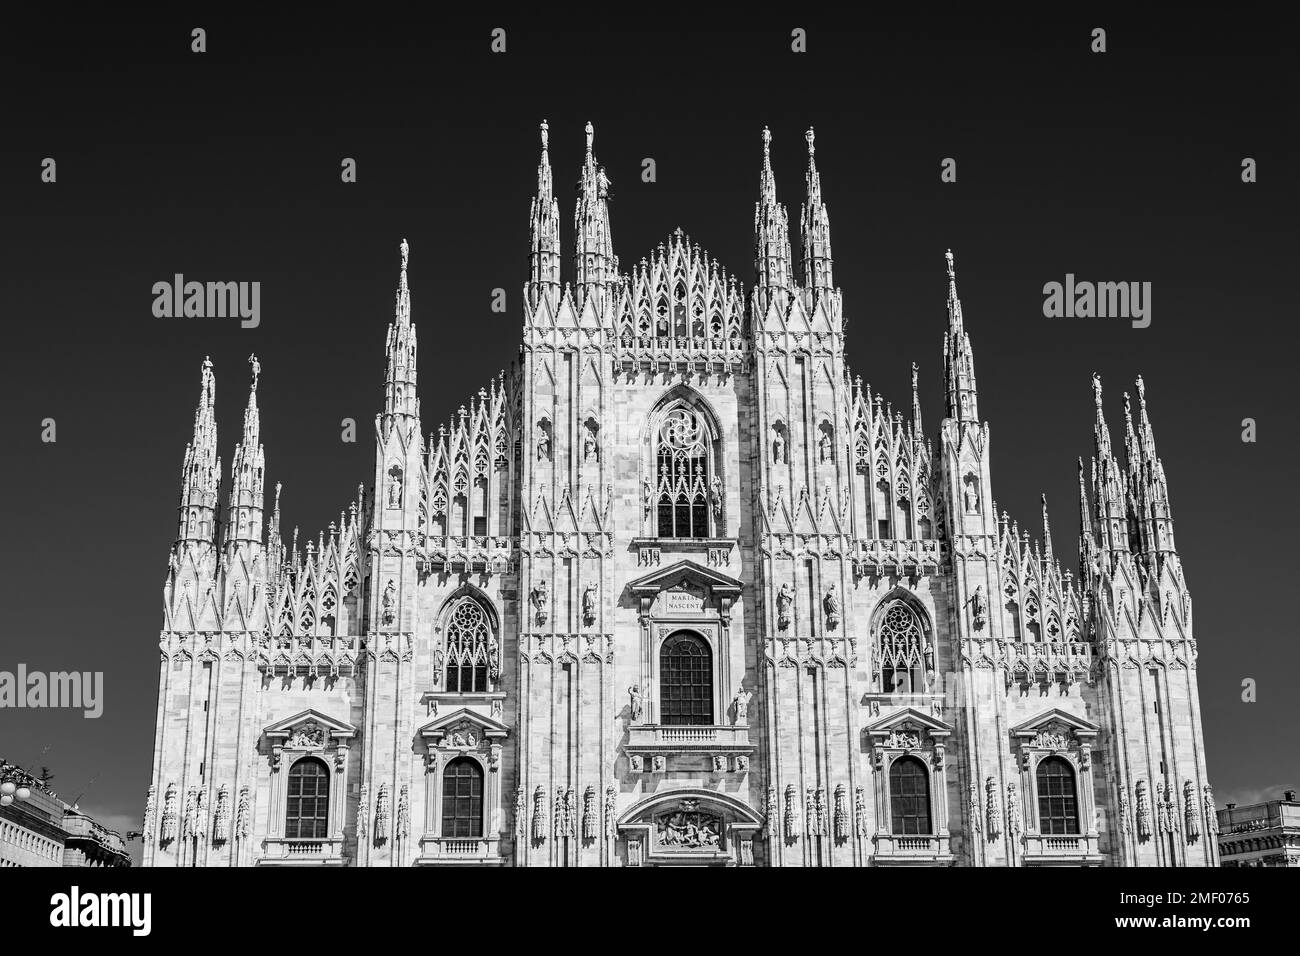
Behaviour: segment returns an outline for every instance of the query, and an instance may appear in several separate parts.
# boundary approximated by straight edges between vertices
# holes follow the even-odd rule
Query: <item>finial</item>
[[[260,364],[254,354],[250,354],[248,361],[251,369],[252,380],[251,385],[251,392],[256,392],[260,373]]]
[[[1092,383],[1095,405],[1099,410],[1102,406],[1102,391],[1101,378],[1099,373],[1094,372],[1092,376]]]
[[[914,391],[918,388],[919,366],[916,362],[913,362],[911,367],[912,369],[912,384]]]
[[[281,482],[277,481],[275,488],[275,496],[274,507],[278,510],[282,484]]]
[[[546,119],[543,119],[540,124],[540,133],[542,148],[545,151],[548,147],[548,123]]]
[[[813,128],[810,127],[804,135],[808,145],[808,153],[810,158],[814,155],[815,149],[814,143],[815,135]]]
[[[948,249],[945,254],[947,274],[950,279],[955,279],[954,257],[951,249]]]
[[[585,124],[586,144],[586,153],[589,158],[592,152],[594,133],[594,128],[591,122],[589,121]]]
[[[769,128],[765,126],[762,132],[762,136],[764,156],[765,160],[769,157],[771,137],[771,133]]]
[[[1138,395],[1140,404],[1145,408],[1145,392],[1144,383],[1141,375],[1139,374],[1136,379],[1136,388]]]
[[[401,258],[401,268],[403,272],[407,271],[409,258],[409,245],[405,237],[401,242],[399,247]]]

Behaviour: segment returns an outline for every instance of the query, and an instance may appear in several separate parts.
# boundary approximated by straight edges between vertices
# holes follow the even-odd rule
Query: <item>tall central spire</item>
[[[255,355],[249,355],[251,382],[245,414],[242,440],[236,449],[232,465],[232,479],[225,536],[228,548],[240,543],[257,543],[261,542],[264,497],[263,488],[265,469],[264,449],[260,441],[260,420],[257,402],[257,390],[260,373],[260,364]]]
[[[530,280],[528,293],[531,307],[535,307],[545,297],[553,307],[557,304],[560,285],[560,248],[558,204],[553,195],[552,174],[548,151],[548,123],[544,120],[540,123],[541,152],[537,175],[537,192],[530,207]]]
[[[964,329],[961,303],[957,292],[953,252],[949,250],[945,254],[948,285],[948,327],[944,347],[945,371],[948,391],[947,416],[963,423],[978,423],[977,391],[973,357],[969,336]]]
[[[217,427],[215,417],[215,379],[210,358],[205,357],[201,370],[201,392],[194,419],[193,436],[185,451],[179,509],[178,541],[192,541],[215,542],[215,532],[221,465],[217,452]]]
[[[416,394],[417,376],[417,344],[415,327],[411,321],[411,309],[407,273],[410,247],[404,238],[400,245],[401,262],[394,321],[389,326],[386,343],[387,359],[384,418],[386,422],[391,422],[395,416],[418,417],[419,412]]]
[[[803,261],[803,280],[805,287],[811,290],[814,302],[824,293],[834,288],[830,235],[829,216],[822,198],[820,177],[815,164],[815,136],[813,128],[809,128],[805,135],[808,146],[808,165],[806,173],[806,201],[801,210],[800,220]]]
[[[790,290],[791,253],[788,232],[788,218],[786,210],[777,200],[775,180],[770,157],[771,132],[765,127],[762,134],[763,150],[763,163],[760,182],[760,197],[755,210],[755,267],[756,277],[755,294],[757,307],[764,313],[773,300],[783,309]]]
[[[588,298],[595,298],[597,307],[602,306],[606,291],[617,281],[617,260],[613,254],[608,211],[609,180],[593,154],[594,128],[589,121],[586,125],[586,149],[578,187],[579,197],[575,213],[575,248],[574,255],[576,278],[575,286],[576,304],[580,309]]]

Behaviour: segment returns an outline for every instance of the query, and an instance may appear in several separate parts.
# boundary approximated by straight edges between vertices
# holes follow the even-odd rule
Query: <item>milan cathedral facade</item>
[[[154,762],[144,819],[145,865],[885,866],[1216,865],[1216,821],[1202,741],[1191,603],[1175,544],[1169,494],[1141,383],[1124,400],[1123,461],[1113,446],[1095,376],[1095,457],[1079,467],[1080,544],[1077,573],[1057,561],[1044,507],[1040,544],[996,508],[990,476],[991,448],[950,252],[946,258],[945,418],[926,433],[913,365],[911,413],[903,414],[849,373],[844,348],[845,320],[811,129],[796,262],[764,135],[755,229],[755,282],[748,291],[680,231],[626,272],[613,252],[606,175],[594,158],[589,124],[574,220],[572,274],[562,280],[561,232],[543,123],[519,361],[426,434],[417,395],[417,348],[404,241],[370,481],[316,539],[282,541],[278,483],[267,506],[256,365],[227,490],[222,494],[211,362],[205,361],[166,583]]]

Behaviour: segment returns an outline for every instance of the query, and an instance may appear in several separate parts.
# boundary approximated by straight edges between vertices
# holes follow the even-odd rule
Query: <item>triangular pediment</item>
[[[690,560],[682,560],[665,569],[651,573],[629,583],[628,588],[636,595],[647,596],[676,587],[684,583],[711,589],[715,594],[728,595],[739,595],[743,587],[742,582],[725,574],[706,568]]]
[[[505,724],[463,706],[424,725],[418,731],[416,735],[427,738],[441,738],[449,732],[466,725],[475,730],[480,738],[494,738],[507,736],[510,730]]]
[[[1098,733],[1100,729],[1098,725],[1058,708],[1051,708],[1010,729],[1013,736],[1032,736],[1057,724],[1082,735],[1090,735]]]
[[[918,727],[935,736],[945,736],[952,733],[952,726],[943,721],[912,707],[905,707],[900,710],[885,716],[866,726],[866,730],[872,735],[883,735],[898,727],[908,724]]]
[[[354,726],[346,722],[328,716],[313,709],[309,709],[300,713],[267,726],[263,732],[268,738],[287,738],[296,731],[309,724],[315,724],[325,729],[332,737],[349,738],[356,736],[357,731]]]

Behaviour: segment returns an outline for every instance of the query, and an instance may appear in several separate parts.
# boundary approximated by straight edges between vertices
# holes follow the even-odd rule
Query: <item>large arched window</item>
[[[298,760],[290,770],[288,780],[285,837],[289,839],[323,839],[328,836],[329,774],[325,764],[318,759],[309,757]]]
[[[1059,756],[1048,756],[1037,765],[1036,777],[1038,796],[1040,833],[1045,835],[1060,834],[1079,834],[1078,806],[1074,772],[1069,763]]]
[[[664,415],[657,430],[656,475],[657,530],[659,538],[705,538],[710,536],[709,513],[709,466],[710,444],[708,427],[699,414],[687,406],[676,406]]]
[[[923,691],[925,686],[925,631],[918,616],[908,604],[897,600],[886,608],[877,625],[877,652],[880,656],[881,691],[887,693],[911,693]]]
[[[460,600],[453,609],[446,623],[446,691],[462,693],[485,692],[489,690],[490,652],[494,640],[488,617],[481,605],[470,596]]]
[[[713,723],[712,657],[708,646],[700,637],[689,633],[679,632],[669,637],[663,644],[660,655],[661,723],[668,725],[709,725]]]
[[[443,776],[441,837],[446,838],[478,838],[482,837],[483,797],[483,771],[476,761],[467,757],[460,757],[447,764]]]
[[[912,756],[902,756],[892,762],[889,772],[891,822],[893,835],[928,835],[932,832],[927,768],[921,760]]]

